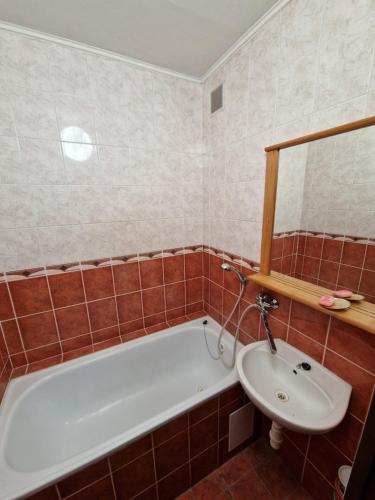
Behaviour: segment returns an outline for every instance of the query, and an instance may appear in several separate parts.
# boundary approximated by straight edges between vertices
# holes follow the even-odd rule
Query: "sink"
[[[276,339],[277,354],[271,354],[267,341],[256,342],[248,345],[239,352],[236,363],[240,381],[246,393],[255,406],[273,421],[273,428],[270,433],[272,446],[277,449],[277,441],[282,442],[281,433],[282,427],[303,433],[314,434],[326,433],[338,425],[344,417],[348,407],[352,387],[346,382],[309,356],[282,340]],[[272,443],[272,431],[275,443]]]

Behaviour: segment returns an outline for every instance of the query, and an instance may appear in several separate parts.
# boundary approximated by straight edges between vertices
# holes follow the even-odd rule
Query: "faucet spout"
[[[257,304],[262,320],[270,350],[272,354],[276,354],[277,350],[276,345],[271,332],[268,321],[268,314],[270,310],[274,310],[278,308],[279,304],[276,298],[270,296],[270,295],[260,292],[262,293],[257,294],[256,299]]]
[[[268,312],[264,310],[261,310],[261,315],[262,321],[266,334],[266,335],[270,350],[272,354],[276,354],[277,352],[276,344],[275,343],[269,326],[268,319]]]

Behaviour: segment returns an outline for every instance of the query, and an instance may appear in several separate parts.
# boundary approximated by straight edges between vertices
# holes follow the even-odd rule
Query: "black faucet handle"
[[[279,307],[279,303],[277,299],[268,294],[263,292],[259,292],[256,297],[257,304],[263,309],[270,309],[274,310],[278,308]]]

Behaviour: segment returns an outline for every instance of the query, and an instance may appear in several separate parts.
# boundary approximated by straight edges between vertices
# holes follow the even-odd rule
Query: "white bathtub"
[[[205,317],[81,358],[15,379],[9,384],[0,409],[0,499],[15,499],[41,488],[128,443],[231,386],[238,380],[236,369],[228,370],[222,361],[214,361],[208,354],[203,334],[202,320],[208,319],[207,336],[211,349],[215,353],[219,326],[213,319]],[[225,350],[225,361],[229,360],[234,338],[227,334],[224,338]]]

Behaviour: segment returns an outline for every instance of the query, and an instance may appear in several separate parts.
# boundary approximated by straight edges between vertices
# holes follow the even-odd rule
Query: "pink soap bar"
[[[326,307],[330,307],[335,303],[335,299],[333,296],[325,295],[326,296],[322,296],[319,301],[319,304]]]
[[[333,291],[333,295],[336,297],[344,298],[348,298],[352,296],[353,294],[353,292],[348,290],[335,290],[337,291]]]

